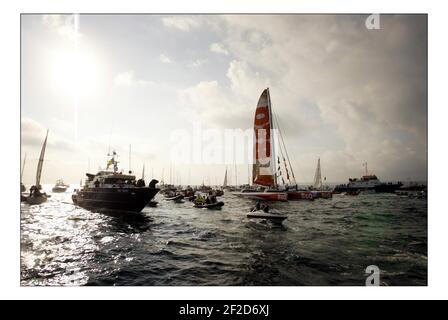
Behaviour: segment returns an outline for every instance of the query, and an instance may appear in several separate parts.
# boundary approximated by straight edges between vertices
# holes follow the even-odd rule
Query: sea
[[[147,207],[139,214],[88,211],[74,205],[71,199],[73,188],[64,193],[51,193],[51,186],[43,186],[51,196],[47,202],[33,206],[20,203],[21,225],[21,286],[364,286],[369,275],[365,269],[373,265],[379,269],[379,284],[385,286],[427,286],[427,200],[397,196],[393,194],[361,194],[357,196],[334,195],[333,199],[318,199],[314,201],[300,201],[272,204],[271,209],[289,216],[280,226],[261,220],[249,220],[246,215],[254,203],[227,193],[220,198],[225,204],[222,210],[195,209],[191,202],[175,203],[165,200],[160,194],[155,197],[158,207]]]

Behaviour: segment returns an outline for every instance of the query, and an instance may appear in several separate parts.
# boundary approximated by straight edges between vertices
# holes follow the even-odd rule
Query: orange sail
[[[254,153],[253,176],[253,183],[265,186],[276,186],[275,171],[275,159],[273,147],[271,142],[273,134],[272,121],[272,115],[269,91],[268,88],[264,90],[259,99],[255,114],[254,127]]]

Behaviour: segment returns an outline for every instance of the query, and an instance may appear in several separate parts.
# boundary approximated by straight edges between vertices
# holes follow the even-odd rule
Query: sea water
[[[333,199],[322,199],[272,204],[272,209],[289,216],[281,226],[246,218],[246,214],[254,204],[249,200],[237,198],[229,193],[220,198],[226,205],[219,211],[194,208],[191,202],[177,203],[165,201],[161,195],[157,195],[158,207],[147,207],[140,214],[91,212],[74,205],[71,200],[72,188],[65,193],[53,193],[48,201],[40,205],[32,206],[21,204],[21,286],[121,285],[141,286],[230,285],[242,286],[263,285],[309,286],[318,285],[344,285],[363,286],[366,282],[366,268],[372,264],[380,268],[380,285],[427,285],[427,200],[402,197],[391,194],[368,194],[356,196],[334,195]]]

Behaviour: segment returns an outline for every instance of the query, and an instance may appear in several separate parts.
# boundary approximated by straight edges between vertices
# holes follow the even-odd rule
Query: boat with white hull
[[[397,190],[402,186],[402,182],[392,183],[391,182],[385,183],[380,181],[378,177],[374,174],[369,174],[367,167],[367,163],[362,164],[365,168],[365,174],[360,179],[354,178],[349,178],[349,183],[345,184],[338,185],[334,188],[333,193],[340,193],[360,191],[364,193],[393,193]]]
[[[66,191],[69,187],[69,185],[65,184],[63,180],[62,179],[58,179],[60,180],[57,180],[53,188],[52,187],[52,192],[57,193],[61,193],[66,192]]]

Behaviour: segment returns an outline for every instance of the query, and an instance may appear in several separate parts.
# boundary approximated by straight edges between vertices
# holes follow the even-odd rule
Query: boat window
[[[106,184],[121,184],[125,183],[125,181],[121,179],[113,178],[106,178],[105,181]]]

